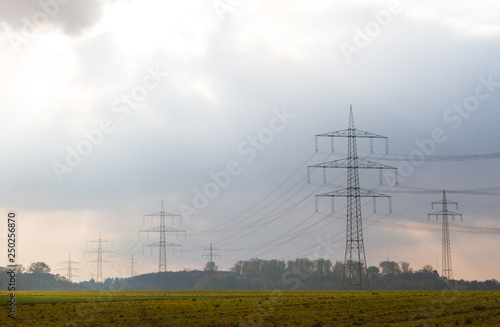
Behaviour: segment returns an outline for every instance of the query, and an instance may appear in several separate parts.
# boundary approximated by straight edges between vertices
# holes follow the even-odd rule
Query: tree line
[[[342,290],[342,279],[344,264],[338,261],[334,263],[327,259],[317,259],[299,258],[287,261],[273,259],[269,260],[255,258],[248,260],[242,260],[235,263],[229,271],[219,271],[217,265],[212,262],[207,263],[204,270],[187,270],[175,272],[151,273],[125,278],[109,278],[100,284],[93,280],[75,283],[71,282],[59,274],[52,274],[49,266],[42,262],[33,263],[26,269],[19,264],[16,278],[17,290],[209,290]],[[500,283],[495,279],[484,281],[446,280],[430,265],[426,265],[417,270],[412,268],[408,262],[383,261],[377,266],[368,266],[367,271],[371,290],[441,290],[447,288],[474,290],[500,290]],[[0,266],[0,286],[7,291],[8,279],[7,268]]]

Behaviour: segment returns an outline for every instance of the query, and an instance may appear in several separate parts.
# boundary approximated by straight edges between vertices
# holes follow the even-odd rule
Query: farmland
[[[17,319],[16,324],[8,317],[7,292],[0,292],[1,309],[0,326],[205,326],[408,326],[434,326],[467,325],[496,326],[500,325],[500,293],[496,291],[153,291],[33,292],[17,292]]]

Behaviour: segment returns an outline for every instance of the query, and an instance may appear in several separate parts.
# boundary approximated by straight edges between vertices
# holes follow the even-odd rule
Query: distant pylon
[[[66,279],[71,282],[73,282],[73,277],[79,277],[79,275],[75,275],[72,271],[79,270],[81,269],[75,267],[75,265],[78,265],[79,263],[71,260],[71,253],[69,253],[69,257],[68,261],[60,262],[60,264],[64,264],[68,266],[66,268],[62,268],[59,270],[66,270]]]
[[[134,254],[133,256],[132,254],[131,259],[129,259],[126,261],[130,260],[131,263],[131,277],[134,277],[135,275],[135,271],[134,266],[137,260],[134,259]]]
[[[442,205],[442,210],[438,212],[428,214],[428,221],[432,215],[436,217],[436,222],[441,216],[442,222],[442,273],[441,275],[449,280],[453,279],[452,265],[451,252],[450,239],[449,228],[449,224],[448,217],[452,216],[453,222],[455,216],[460,216],[462,222],[462,214],[454,212],[448,210],[448,206],[449,204],[457,206],[456,207],[458,210],[458,203],[453,201],[446,200],[446,193],[443,189],[443,200],[436,202],[432,202],[431,207],[433,210],[435,205]]]
[[[358,169],[380,169],[380,183],[382,183],[382,169],[396,169],[396,168],[380,164],[367,160],[358,158],[356,140],[358,138],[369,138],[371,152],[373,152],[373,139],[378,138],[386,139],[386,151],[388,154],[388,142],[387,137],[360,130],[356,130],[353,117],[352,106],[350,108],[349,125],[348,129],[339,131],[316,135],[316,151],[318,151],[318,137],[332,137],[331,148],[333,153],[334,145],[333,138],[338,137],[344,137],[348,138],[348,158],[333,161],[310,166],[308,166],[308,181],[310,180],[309,176],[310,168],[323,168],[324,183],[326,183],[326,168],[347,168],[347,188],[334,191],[322,194],[316,195],[316,212],[318,209],[318,197],[332,197],[332,211],[334,211],[334,197],[347,197],[347,213],[346,244],[343,277],[342,285],[343,289],[369,289],[369,283],[363,237],[361,207],[361,197],[373,197],[374,212],[376,209],[375,198],[380,197],[385,197],[389,199],[389,212],[391,208],[390,196],[382,194],[366,189],[360,188]],[[397,170],[396,172],[396,183],[397,181]]]
[[[202,257],[207,257],[207,262],[212,264],[212,265],[215,269],[215,265],[214,258],[219,257],[220,259],[220,255],[215,253],[213,252],[217,252],[218,253],[219,250],[217,249],[213,249],[212,244],[213,243],[210,243],[210,247],[208,249],[204,249],[204,251],[208,251],[208,253],[207,254],[203,254]]]
[[[107,254],[114,253],[114,251],[103,248],[103,244],[107,244],[112,243],[112,242],[101,239],[101,234],[99,231],[99,237],[97,240],[89,241],[89,243],[97,243],[97,249],[95,250],[90,250],[85,252],[88,253],[93,253],[97,254],[97,259],[95,260],[90,261],[92,262],[96,262],[96,266],[97,271],[96,278],[95,282],[103,282],[102,271],[103,262],[112,262],[109,260],[103,260],[103,254]]]
[[[166,272],[167,270],[166,248],[171,247],[175,250],[176,247],[183,247],[179,244],[172,243],[166,241],[166,234],[169,233],[177,233],[175,234],[184,233],[184,236],[186,231],[175,228],[170,227],[166,227],[165,218],[168,217],[172,217],[172,222],[175,217],[181,218],[182,216],[170,213],[164,211],[163,200],[161,206],[161,211],[152,214],[144,215],[144,217],[160,217],[160,226],[151,228],[144,230],[139,231],[148,233],[152,232],[156,232],[160,233],[160,240],[161,241],[147,244],[144,246],[155,247],[159,247],[159,272]]]

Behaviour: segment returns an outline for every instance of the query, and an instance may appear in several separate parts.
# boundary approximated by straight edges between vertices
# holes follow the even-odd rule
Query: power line
[[[439,102],[455,100],[463,99],[469,96],[474,96],[474,94],[469,94],[469,95],[450,97],[446,98],[432,99],[425,100],[400,102],[384,103],[370,103],[372,104],[364,103],[355,104],[353,105],[364,106],[385,106],[398,105],[419,104],[426,103]],[[492,92],[493,94],[498,92],[500,90],[493,90]]]
[[[475,188],[463,189],[447,189],[447,193],[450,194],[476,195],[495,196],[500,195],[500,186],[496,186],[492,187]],[[442,193],[442,190],[427,188],[406,185],[404,186],[399,186],[395,188],[384,190],[383,191],[387,193],[417,194],[438,194]],[[405,189],[399,189],[401,188],[407,188]]]
[[[304,168],[302,167],[315,155],[313,154],[306,160],[290,175],[282,182],[262,198],[247,209],[239,214],[228,220],[208,230],[199,232],[193,235],[205,234],[230,230],[239,224],[238,219],[245,219],[247,220],[252,217],[263,211],[271,206],[276,204],[276,202],[285,196],[289,192],[297,186],[303,182],[304,178],[298,181],[276,199],[272,199],[272,196],[293,177],[299,171]],[[269,203],[264,206],[253,213],[245,217],[244,216],[256,208],[265,201],[269,201]],[[285,202],[289,200],[292,197],[289,197]]]
[[[500,159],[500,152],[494,152],[492,153],[477,154],[459,155],[426,155],[421,159],[424,161],[466,161],[483,160]],[[371,156],[366,158],[369,158],[384,161],[412,161],[416,159],[410,155],[402,154],[393,154],[377,157]]]

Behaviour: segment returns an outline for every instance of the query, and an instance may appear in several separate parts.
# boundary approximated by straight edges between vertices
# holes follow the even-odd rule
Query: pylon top
[[[177,217],[181,218],[182,217],[181,215],[167,212],[164,211],[164,203],[162,199],[161,204],[161,210],[158,212],[153,213],[149,214],[143,215],[144,217],[149,216],[165,216],[172,217]]]
[[[350,109],[349,124],[349,129],[351,130],[355,130],[354,120],[353,115],[352,105],[350,105]]]
[[[350,105],[349,122],[348,129],[331,132],[327,133],[317,134],[316,137],[347,137],[368,138],[382,138],[387,139],[387,137],[377,134],[360,130],[356,130],[353,116],[353,112],[352,105]]]
[[[443,199],[440,201],[435,201],[431,203],[431,207],[433,210],[435,204],[436,205],[444,205],[442,204],[451,205],[455,205],[456,209],[458,209],[458,203],[454,201],[447,200],[446,195],[446,193],[444,189],[443,192]]]
[[[440,201],[432,202],[431,204],[431,208],[433,209],[435,204],[436,205],[441,205],[444,207],[441,211],[428,214],[428,219],[429,221],[431,216],[435,216],[435,217],[437,221],[439,217],[450,217],[454,220],[454,216],[459,216],[462,221],[462,214],[448,210],[448,205],[455,205],[456,209],[458,209],[458,203],[454,201],[447,200],[446,197],[446,193],[444,189],[443,192],[443,199]]]

